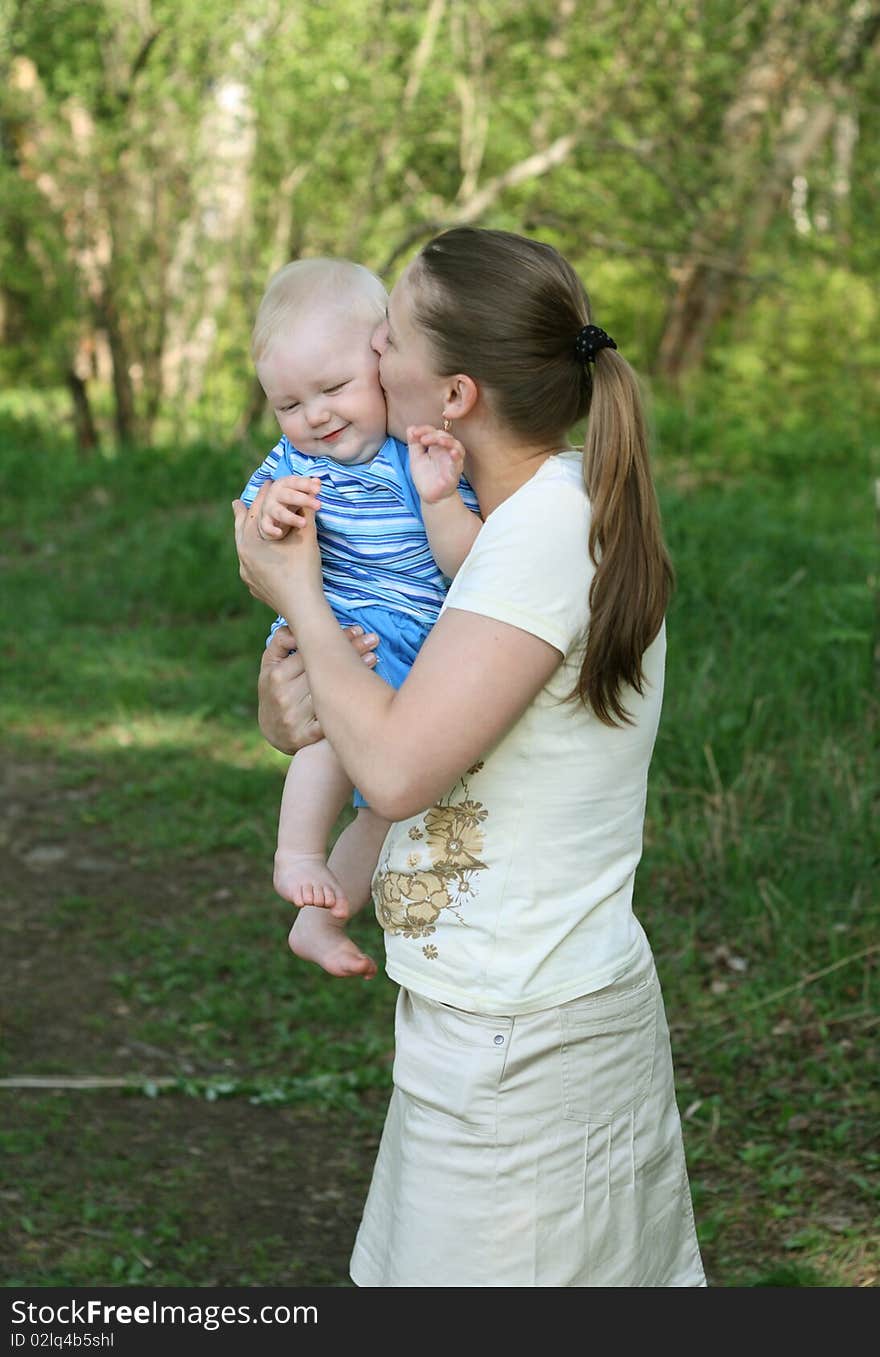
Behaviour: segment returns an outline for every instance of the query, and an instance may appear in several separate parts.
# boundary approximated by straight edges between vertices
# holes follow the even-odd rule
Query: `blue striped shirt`
[[[241,498],[250,505],[264,482],[290,475],[321,477],[321,508],[316,517],[317,536],[321,551],[324,591],[333,610],[347,614],[360,607],[381,606],[405,613],[428,627],[435,622],[449,585],[431,553],[423,520],[419,496],[411,477],[407,446],[389,436],[372,461],[357,465],[345,465],[330,458],[304,455],[283,436],[246,484]],[[469,484],[462,478],[459,489],[466,506],[479,515],[479,504]]]

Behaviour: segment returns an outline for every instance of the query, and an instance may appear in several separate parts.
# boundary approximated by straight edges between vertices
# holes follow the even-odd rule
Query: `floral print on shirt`
[[[381,926],[390,933],[414,939],[428,937],[436,932],[436,923],[442,911],[450,911],[463,926],[462,906],[478,893],[478,874],[488,868],[482,857],[485,841],[484,823],[490,814],[484,805],[470,796],[467,778],[479,772],[484,764],[480,762],[473,766],[445,800],[427,810],[408,831],[409,839],[420,845],[417,851],[409,852],[406,859],[409,871],[391,870],[389,853],[379,862],[373,881],[376,915]],[[435,959],[440,953],[432,943],[422,949],[427,958]]]

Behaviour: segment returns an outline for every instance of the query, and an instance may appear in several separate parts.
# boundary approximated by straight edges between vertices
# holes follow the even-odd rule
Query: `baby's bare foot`
[[[377,969],[375,962],[360,950],[344,931],[344,921],[336,919],[324,909],[306,907],[301,910],[289,934],[288,940],[290,948],[297,956],[316,963],[332,975],[340,977],[360,976],[367,980],[375,976]]]
[[[302,854],[280,850],[276,852],[273,879],[275,889],[281,897],[300,907],[315,906],[330,910],[335,917],[342,920],[348,919],[350,912],[349,902],[337,878],[329,869],[323,854]]]

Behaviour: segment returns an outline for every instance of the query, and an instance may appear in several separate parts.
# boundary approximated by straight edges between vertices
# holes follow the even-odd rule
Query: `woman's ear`
[[[447,390],[444,405],[444,415],[452,421],[463,418],[471,412],[476,405],[479,395],[479,389],[475,381],[469,376],[465,374],[457,374],[447,380]]]

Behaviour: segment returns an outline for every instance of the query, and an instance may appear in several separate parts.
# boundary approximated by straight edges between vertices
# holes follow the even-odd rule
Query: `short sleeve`
[[[248,505],[252,504],[264,482],[293,474],[309,474],[301,464],[302,456],[289,442],[286,437],[282,437],[249,479],[240,496],[244,503]]]
[[[390,436],[385,445],[388,462],[394,469],[399,487],[409,511],[419,523],[423,523],[423,516],[420,498],[412,480],[409,464],[408,445]]]
[[[476,494],[466,478],[462,476],[459,483],[459,493],[465,506],[472,512],[479,517],[480,515],[480,509]]]
[[[241,498],[248,506],[253,503],[261,487],[266,481],[278,479],[286,475],[299,473],[293,462],[294,457],[301,456],[283,436],[251,476],[241,494]],[[279,627],[287,625],[286,620],[280,614],[272,624],[265,643],[267,647]]]
[[[545,464],[534,477],[491,513],[452,583],[444,606],[477,613],[515,626],[545,640],[565,655],[584,640],[589,618],[588,594],[594,570],[588,551],[590,505],[578,473]]]
[[[393,448],[392,460],[395,466],[409,506],[420,522],[423,522],[423,514],[419,495],[412,479],[407,445],[399,440],[392,438]],[[463,475],[459,482],[458,491],[465,506],[479,518],[480,512],[479,505],[476,495],[467,479]]]

